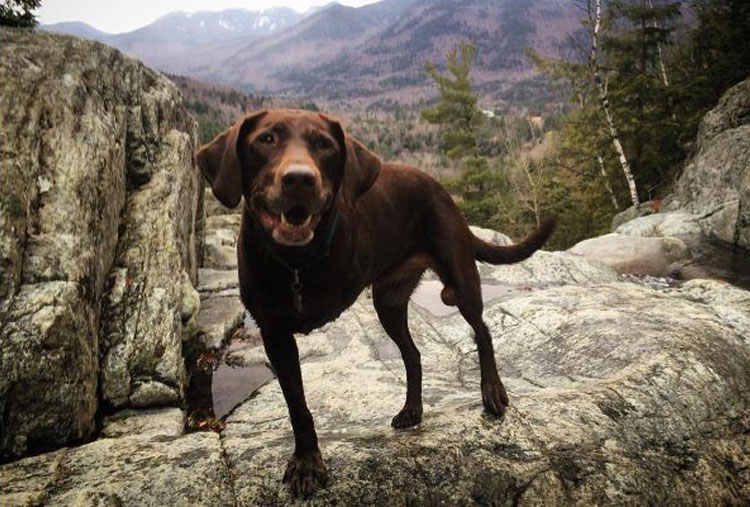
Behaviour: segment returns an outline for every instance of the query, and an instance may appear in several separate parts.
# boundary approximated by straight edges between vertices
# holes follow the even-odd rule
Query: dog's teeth
[[[310,223],[312,219],[312,215],[309,215],[303,224],[300,225],[303,226],[308,226]]]
[[[285,225],[288,225],[288,222],[284,213],[282,213],[281,216],[281,223]]]

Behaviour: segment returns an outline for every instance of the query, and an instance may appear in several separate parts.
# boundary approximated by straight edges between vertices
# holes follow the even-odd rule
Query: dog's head
[[[227,207],[234,208],[243,196],[254,218],[276,243],[289,246],[303,246],[311,241],[321,217],[332,205],[338,195],[350,206],[374,183],[381,166],[380,160],[357,140],[345,134],[339,122],[321,114],[294,110],[268,110],[248,114],[199,150],[196,155],[196,162],[211,185],[214,195]]]

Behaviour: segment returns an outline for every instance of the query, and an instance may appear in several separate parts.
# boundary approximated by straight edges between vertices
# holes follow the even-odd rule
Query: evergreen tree
[[[684,156],[684,150],[679,141],[680,121],[674,113],[676,90],[669,77],[665,60],[666,50],[671,44],[680,9],[680,3],[668,0],[614,0],[604,3],[600,0],[586,0],[584,4],[586,15],[582,20],[586,36],[572,45],[580,51],[569,60],[556,60],[543,58],[531,52],[528,56],[546,76],[569,87],[572,101],[582,112],[569,115],[569,121],[579,123],[563,130],[564,135],[574,135],[580,139],[598,141],[583,143],[581,151],[568,161],[578,167],[587,167],[596,160],[598,177],[606,178],[604,186],[612,202],[623,202],[609,190],[627,189],[634,205],[643,197],[651,198],[660,191],[659,187],[669,180],[670,173]],[[613,176],[619,173],[624,175],[627,187]],[[609,139],[610,147],[600,141],[605,134]],[[588,123],[578,121],[584,117],[591,119]],[[610,167],[615,161],[620,168]]]
[[[442,75],[432,61],[426,61],[425,68],[428,74],[437,83],[441,96],[441,101],[433,108],[423,110],[421,114],[426,122],[443,126],[442,137],[442,148],[449,158],[456,160],[466,156],[474,156],[478,155],[477,132],[483,120],[483,114],[476,108],[477,97],[471,90],[470,72],[475,51],[475,45],[462,43],[446,53],[448,71],[453,77]]]
[[[460,167],[461,177],[452,180],[444,181],[445,186],[458,198],[458,205],[463,215],[469,223],[502,230],[508,231],[506,218],[511,215],[510,210],[515,206],[510,196],[510,185],[506,173],[498,166],[490,168],[487,158],[476,156],[468,156],[463,159]]]
[[[0,26],[23,27],[33,27],[37,25],[37,20],[32,11],[40,7],[42,0],[3,0],[0,4]]]
[[[684,37],[685,42],[677,48],[668,64],[669,71],[674,75],[675,112],[680,126],[679,137],[682,144],[691,143],[694,138],[700,121],[704,114],[715,105],[726,89],[750,76],[750,0],[694,0],[691,6],[697,21],[695,28]]]
[[[680,14],[679,3],[666,1],[656,3],[652,0],[612,0],[607,7],[602,40],[602,66],[607,69],[609,98],[625,150],[639,186],[650,198],[653,191],[666,181],[670,170],[683,156],[676,131],[679,127],[673,112],[673,94],[664,65],[663,49],[671,44],[676,21]]]

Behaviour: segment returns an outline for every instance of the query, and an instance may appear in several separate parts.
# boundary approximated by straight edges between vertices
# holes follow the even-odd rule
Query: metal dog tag
[[[293,301],[294,310],[298,313],[302,313],[303,307],[301,285],[299,277],[299,270],[294,268],[293,273],[294,278],[291,285]]]

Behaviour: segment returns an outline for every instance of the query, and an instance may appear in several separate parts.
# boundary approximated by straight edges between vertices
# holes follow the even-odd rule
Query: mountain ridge
[[[356,8],[333,3],[300,14],[286,7],[261,11],[231,10],[188,14],[171,13],[138,30],[101,40],[163,71],[227,85],[252,93],[371,103],[385,100],[412,103],[434,96],[434,90],[424,71],[424,62],[429,58],[441,67],[446,50],[462,41],[476,41],[477,49],[473,78],[478,92],[500,102],[505,93],[538,76],[523,54],[527,46],[553,56],[558,53],[567,35],[578,27],[578,12],[566,2],[558,0],[384,0]],[[220,28],[217,33],[205,38],[194,34],[201,22]],[[264,15],[267,20],[264,30],[252,29]],[[231,22],[234,32],[222,26]]]

